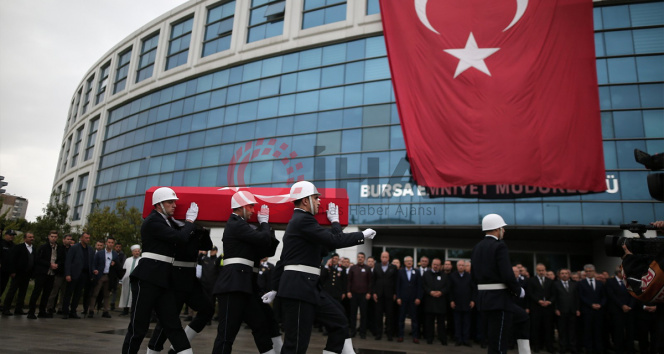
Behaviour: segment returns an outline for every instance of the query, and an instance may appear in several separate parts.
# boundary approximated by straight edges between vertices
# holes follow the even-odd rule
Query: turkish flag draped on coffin
[[[412,174],[419,185],[435,188],[469,185],[515,184],[541,187],[595,191],[606,191],[604,162],[595,60],[592,0],[435,0],[381,0],[381,14],[394,88]]]

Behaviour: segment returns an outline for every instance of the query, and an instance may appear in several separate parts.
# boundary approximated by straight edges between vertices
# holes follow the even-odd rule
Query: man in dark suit
[[[380,258],[380,262],[374,266],[373,277],[373,287],[372,291],[373,300],[376,304],[376,326],[377,331],[375,339],[380,341],[384,327],[388,341],[392,341],[392,330],[394,326],[394,302],[396,299],[396,289],[397,267],[390,263],[390,256],[388,252],[382,252]],[[383,328],[383,314],[385,314],[385,325]]]
[[[88,307],[89,311],[87,316],[90,318],[94,317],[94,307],[95,301],[100,293],[100,290],[103,300],[103,312],[102,317],[107,318],[111,318],[109,313],[110,309],[109,305],[110,289],[112,283],[117,283],[118,275],[118,267],[123,266],[119,262],[117,253],[114,249],[115,241],[114,237],[108,237],[105,243],[105,249],[95,253],[93,273],[95,286],[89,299],[90,303]]]
[[[451,272],[449,277],[450,283],[450,306],[454,313],[454,319],[456,346],[466,345],[471,347],[470,340],[471,318],[471,310],[475,307],[476,287],[471,278],[470,274],[465,272],[465,260],[460,260],[456,263],[457,271]]]
[[[56,270],[52,289],[48,297],[47,310],[47,317],[51,319],[55,313],[62,315],[62,308],[63,300],[66,290],[67,284],[64,273],[67,253],[71,246],[74,242],[71,234],[64,234],[62,244],[58,244],[58,266]],[[57,312],[55,311],[57,306]]]
[[[71,246],[67,254],[65,265],[65,278],[67,285],[63,302],[63,319],[72,318],[77,319],[81,318],[75,313],[81,296],[82,291],[83,295],[84,314],[87,313],[86,299],[88,299],[93,277],[94,259],[94,250],[90,243],[90,233],[84,232],[81,236],[78,243]]]
[[[2,315],[9,316],[13,315],[10,310],[14,297],[18,290],[15,315],[24,315],[23,308],[29,281],[32,276],[34,268],[35,258],[32,244],[34,240],[34,235],[30,232],[26,232],[24,236],[24,243],[12,247],[9,253],[8,271],[11,278],[11,284],[5,298]]]
[[[535,266],[536,271],[536,275],[529,279],[526,292],[529,302],[531,330],[531,345],[535,354],[545,347],[548,352],[553,352],[553,344],[554,336],[553,327],[554,313],[553,302],[555,302],[554,294],[552,290],[553,281],[546,277],[546,268],[544,264],[540,263]]]
[[[471,275],[478,287],[477,304],[478,310],[485,314],[488,326],[487,340],[489,347],[489,352],[507,352],[509,329],[514,328],[514,336],[517,340],[519,352],[529,352],[529,318],[525,311],[514,303],[514,297],[525,297],[525,292],[519,285],[515,278],[510,264],[508,248],[503,241],[506,224],[501,216],[494,214],[487,214],[482,221],[482,229],[487,235],[473,248],[471,260],[473,267]]]
[[[427,298],[423,295],[420,306],[417,307],[418,324],[419,326],[420,334],[424,335],[426,332],[426,318],[424,309]],[[431,271],[430,261],[427,256],[421,256],[417,267],[416,268],[420,275],[420,279],[422,280],[422,286],[423,284],[423,280],[426,273]]]
[[[195,227],[194,222],[198,215],[198,206],[192,202],[186,213],[186,221],[183,226],[179,226],[172,218],[176,207],[177,196],[171,188],[161,187],[154,191],[152,197],[153,210],[145,219],[141,227],[141,237],[143,249],[142,259],[134,269],[130,276],[132,303],[132,313],[123,345],[122,354],[137,353],[148,330],[153,311],[157,314],[158,319],[176,353],[193,353],[179,319],[175,295],[173,288],[177,284],[172,284],[172,271],[176,247],[186,244]]]
[[[618,354],[626,353],[630,354],[634,352],[634,328],[636,324],[635,319],[635,308],[637,305],[637,300],[628,293],[620,265],[615,272],[615,276],[606,280],[606,291],[608,300],[607,307],[611,319],[610,324],[614,346],[614,350]]]
[[[579,306],[579,299],[577,287],[577,283],[570,280],[570,271],[567,269],[561,269],[559,272],[559,279],[553,282],[553,289],[555,300],[554,307],[558,325],[559,349],[561,354],[567,352],[576,353],[576,325],[577,319],[580,315]]]
[[[9,263],[10,251],[14,246],[14,241],[16,234],[15,230],[7,229],[4,233],[3,238],[0,242],[2,248],[0,251],[0,297],[2,296],[11,277],[9,271]]]
[[[323,228],[314,217],[318,212],[320,204],[320,194],[312,183],[300,180],[291,187],[290,196],[294,203],[295,209],[286,229],[283,239],[283,249],[273,277],[273,290],[264,296],[264,302],[270,302],[277,293],[282,302],[283,316],[283,326],[285,333],[282,353],[307,353],[312,328],[315,318],[328,329],[327,343],[324,350],[338,354],[344,350],[352,350],[352,341],[349,336],[348,322],[342,308],[338,304],[327,292],[321,291],[320,282],[320,268],[322,257],[332,250],[362,244],[368,239],[373,239],[376,233],[371,229],[367,229],[362,232],[343,233],[339,220],[339,208],[332,203],[328,205],[327,217],[331,224],[331,228]]]
[[[35,272],[34,270],[35,285],[30,300],[28,314],[27,318],[32,319],[36,319],[35,313],[37,300],[41,296],[39,317],[44,318],[48,317],[46,307],[51,290],[54,282],[56,271],[61,267],[64,262],[63,257],[64,253],[59,250],[63,247],[57,244],[58,235],[56,230],[51,230],[47,237],[48,242],[37,249],[35,260]]]
[[[445,316],[446,312],[450,286],[448,276],[441,271],[441,260],[435,257],[432,261],[432,266],[431,271],[425,273],[423,283],[424,295],[426,299],[424,305],[425,319],[427,323],[425,327],[425,334],[428,344],[432,344],[434,337],[435,320],[437,323],[437,330],[438,338],[443,345],[447,345],[447,338],[445,328]]]
[[[351,267],[348,273],[348,282],[347,297],[350,298],[351,303],[350,326],[350,333],[351,337],[355,337],[357,330],[357,318],[359,308],[360,318],[359,334],[362,339],[366,339],[367,319],[367,303],[371,296],[371,286],[372,277],[371,268],[364,263],[365,259],[365,253],[359,252],[357,256],[357,263]]]
[[[578,289],[580,304],[580,310],[584,327],[583,329],[584,337],[583,342],[587,352],[592,353],[598,352],[603,354],[604,350],[603,341],[606,333],[602,331],[605,317],[606,294],[604,284],[595,279],[595,267],[591,263],[584,266],[586,278],[578,282]]]
[[[411,319],[413,340],[414,343],[419,343],[419,326],[417,316],[417,307],[421,304],[421,300],[423,296],[423,292],[422,281],[419,272],[413,268],[413,258],[407,255],[404,259],[404,267],[399,270],[397,278],[397,303],[400,307],[398,342],[403,342],[405,321],[406,316],[410,316]]]

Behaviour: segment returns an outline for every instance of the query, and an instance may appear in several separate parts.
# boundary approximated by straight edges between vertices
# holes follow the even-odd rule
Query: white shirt
[[[109,272],[110,266],[112,259],[112,251],[105,251],[105,265],[103,273],[106,274],[110,273]]]
[[[28,250],[30,254],[32,254],[33,248],[31,244],[30,245],[26,243],[25,242],[26,247]]]
[[[411,279],[411,275],[413,271],[412,268],[406,268],[407,278],[409,282]]]

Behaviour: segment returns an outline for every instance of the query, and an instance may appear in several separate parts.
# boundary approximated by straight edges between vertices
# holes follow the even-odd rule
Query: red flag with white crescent
[[[606,190],[598,91],[595,62],[592,0],[435,0],[381,0],[381,14],[394,88],[412,174],[419,185],[436,188],[470,185],[514,184],[540,187],[596,191]]]

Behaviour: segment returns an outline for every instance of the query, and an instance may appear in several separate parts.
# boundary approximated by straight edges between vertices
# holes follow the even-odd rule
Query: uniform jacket
[[[273,237],[268,223],[261,223],[257,229],[253,229],[244,219],[235,214],[231,214],[224,231],[222,240],[224,259],[239,258],[243,258],[254,262],[254,265],[262,259],[266,249],[270,248]],[[217,294],[233,292],[242,292],[250,294],[258,290],[256,280],[253,269],[254,267],[241,264],[226,264],[225,261],[214,286],[213,293]]]
[[[186,262],[197,264],[198,260],[199,250],[210,250],[213,246],[208,231],[202,228],[197,226],[195,230],[185,245],[180,246],[176,248],[175,261]],[[172,284],[176,291],[191,291],[194,287],[194,283],[199,281],[196,275],[196,267],[184,267],[173,265],[171,276]]]
[[[440,271],[435,273],[432,271],[427,271],[423,278],[423,283],[424,296],[426,300],[424,303],[424,311],[427,313],[446,314],[450,285],[449,279],[447,275]],[[429,293],[432,291],[442,291],[442,297],[434,297]]]
[[[94,257],[94,270],[98,271],[97,275],[93,275],[95,280],[99,280],[104,274],[105,265],[106,261],[106,249],[104,248],[103,250],[96,253]],[[109,279],[118,279],[118,269],[124,265],[119,263],[117,251],[113,250],[111,252],[111,262],[115,263],[109,267],[109,271],[108,273]]]
[[[577,283],[577,287],[579,295],[580,304],[580,308],[582,313],[590,313],[593,311],[592,304],[600,304],[602,308],[599,310],[603,310],[607,302],[604,284],[600,282],[595,279],[595,291],[588,282],[588,279],[583,279]]]
[[[346,268],[338,264],[336,266],[330,267],[323,267],[321,270],[321,274],[320,281],[322,285],[323,290],[330,294],[333,298],[337,300],[341,300],[342,295],[347,292],[347,279]]]
[[[34,272],[35,275],[42,275],[47,274],[50,268],[51,264],[51,258],[52,248],[49,242],[40,246],[36,251],[34,262],[35,267]],[[62,249],[64,248],[61,244],[57,244],[56,251],[56,258],[55,263],[58,264],[58,269],[63,266],[60,264],[64,262],[63,255],[64,254]]]
[[[169,257],[175,257],[177,247],[183,246],[188,240],[195,227],[194,223],[186,222],[181,228],[176,225],[173,228],[155,208],[151,213],[146,217],[141,227],[141,234],[142,250],[143,254],[148,253],[153,253]],[[130,276],[132,279],[136,279],[150,283],[162,288],[169,288],[171,285],[171,280],[172,264],[170,263],[143,257]]]
[[[475,301],[476,295],[476,287],[469,273],[464,272],[463,278],[458,271],[454,271],[449,274],[450,287],[449,300],[455,302],[455,311],[470,311],[470,301]]]
[[[405,302],[412,302],[416,299],[422,299],[423,295],[423,287],[422,280],[419,273],[417,269],[413,268],[408,272],[411,272],[410,282],[408,279],[407,270],[405,266],[398,271],[397,280],[397,288],[396,286],[397,299],[401,299],[402,303]]]
[[[1,239],[0,242],[2,246],[2,249],[0,255],[0,263],[3,267],[1,268],[4,272],[8,272],[8,270],[4,268],[8,265],[9,261],[10,253],[10,249],[14,247],[15,246],[13,242],[12,241],[8,241],[4,239]]]
[[[553,291],[555,294],[555,300],[554,305],[555,309],[561,312],[561,314],[574,315],[579,309],[579,297],[577,288],[578,284],[570,279],[568,282],[568,290],[566,290],[563,284],[562,280],[558,280],[554,281],[553,286]]]
[[[215,283],[219,270],[219,260],[217,256],[212,257],[204,256],[200,261],[202,268],[201,277],[200,281],[204,288],[211,293]]]
[[[397,273],[398,271],[395,265],[388,263],[387,270],[384,272],[382,268],[382,263],[378,262],[374,267],[373,276],[373,287],[372,292],[380,299],[387,299],[392,300],[396,292]]]
[[[273,287],[280,297],[295,299],[317,304],[322,288],[319,282],[321,276],[297,271],[284,271],[284,267],[288,265],[302,265],[319,268],[323,257],[327,255],[329,251],[339,248],[343,248],[364,243],[363,232],[343,233],[340,223],[334,222],[330,228],[325,228],[320,225],[313,215],[301,209],[295,209],[292,217],[287,226],[283,239],[284,243],[280,260],[277,264],[273,278]]]
[[[471,258],[472,268],[471,276],[474,282],[479,285],[486,284],[505,284],[508,289],[490,290],[478,290],[477,301],[477,306],[480,311],[491,310],[500,310],[505,309],[507,305],[520,295],[521,289],[514,275],[510,261],[507,245],[503,242],[491,236],[486,236],[473,249]]]
[[[266,264],[261,263],[258,269],[259,271],[257,275],[257,284],[261,294],[271,291],[271,278],[272,272],[275,266],[271,262],[266,262]]]
[[[544,300],[548,301],[555,302],[555,295],[553,291],[553,281],[545,276],[544,279],[543,284],[540,284],[539,276],[534,276],[530,277],[527,283],[526,296],[528,298],[529,308],[544,308],[538,304],[538,300]],[[550,306],[546,307],[550,309]]]
[[[24,276],[32,276],[34,269],[36,251],[36,247],[33,246],[33,252],[31,253],[29,252],[25,243],[21,243],[11,248],[10,253],[8,271],[10,274],[13,273],[20,274]],[[30,267],[30,258],[32,258],[32,267]]]
[[[615,311],[623,313],[622,306],[625,305],[631,307],[633,311],[637,305],[636,299],[630,295],[626,288],[620,285],[615,277],[613,277],[606,280],[606,290],[608,301],[609,299],[607,306],[610,311]]]
[[[71,276],[72,280],[79,279],[81,275],[91,278],[93,277],[94,261],[95,249],[90,245],[84,248],[80,242],[72,245],[67,253],[65,267],[65,276]],[[87,252],[88,258],[88,273],[86,276],[82,274],[84,263],[84,252]]]

